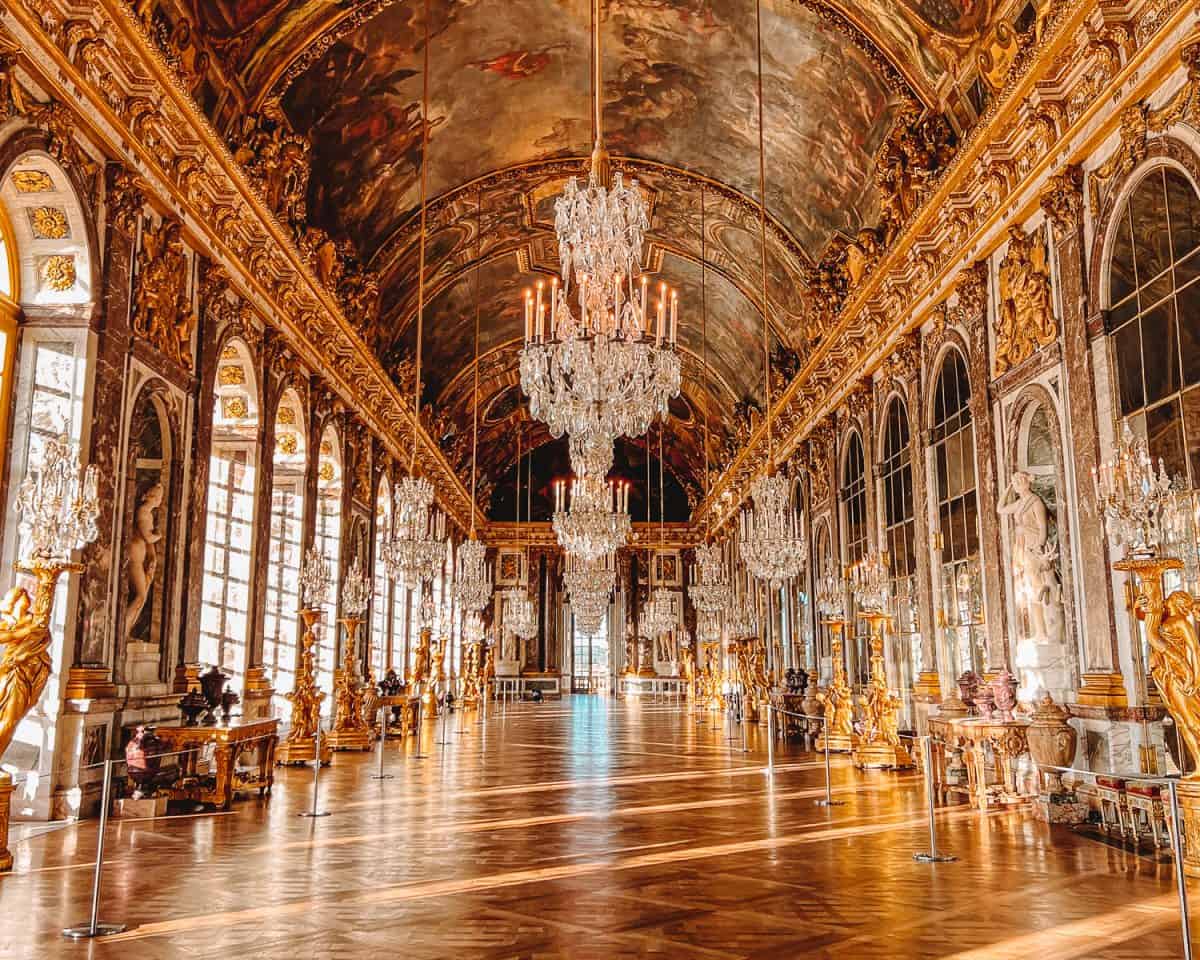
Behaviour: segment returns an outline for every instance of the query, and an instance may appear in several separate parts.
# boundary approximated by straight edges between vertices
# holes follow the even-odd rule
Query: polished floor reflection
[[[1179,957],[1178,913],[1170,868],[1033,821],[1025,811],[980,814],[953,807],[939,812],[942,845],[961,858],[956,864],[914,864],[911,854],[928,846],[920,778],[912,774],[860,773],[835,760],[834,787],[845,806],[821,808],[823,765],[816,756],[780,750],[774,784],[767,782],[753,736],[748,755],[717,724],[698,721],[686,708],[578,697],[559,703],[513,707],[448,727],[445,746],[428,730],[422,760],[389,748],[391,780],[375,781],[373,757],[342,753],[323,777],[321,806],[334,815],[317,821],[297,816],[311,805],[311,773],[302,769],[282,772],[271,802],[244,801],[227,814],[111,824],[101,919],[126,922],[127,934],[80,946],[59,939],[60,928],[86,919],[96,823],[83,823],[17,843],[15,873],[0,879],[0,958],[350,958],[635,958],[951,958],[955,960]]]

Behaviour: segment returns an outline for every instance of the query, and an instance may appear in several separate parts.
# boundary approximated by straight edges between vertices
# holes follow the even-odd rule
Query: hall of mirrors
[[[1186,907],[1200,859],[1200,8],[1180,0],[863,0],[379,0],[207,3],[196,0],[23,0],[0,5],[0,956],[43,958],[138,948],[151,956],[365,956],[404,940],[413,956],[819,957],[1191,956]]]

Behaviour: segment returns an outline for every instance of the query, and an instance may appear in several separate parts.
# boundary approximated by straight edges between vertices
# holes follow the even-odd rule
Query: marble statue
[[[128,569],[130,594],[125,615],[125,633],[127,640],[133,640],[132,633],[143,610],[156,576],[158,566],[156,545],[162,538],[162,533],[157,529],[155,512],[163,505],[164,489],[162,483],[155,483],[144,492],[136,509],[133,535],[128,548]]]
[[[1061,624],[1061,591],[1054,565],[1058,550],[1050,541],[1049,519],[1046,504],[1038,493],[1032,489],[1032,477],[1027,473],[1019,471],[1013,474],[1010,485],[998,507],[999,514],[1013,518],[1012,559],[1014,592],[1018,604],[1026,615],[1030,638],[1039,643],[1058,641]]]

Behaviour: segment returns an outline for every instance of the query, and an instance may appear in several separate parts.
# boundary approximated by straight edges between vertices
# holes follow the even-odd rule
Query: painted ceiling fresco
[[[430,117],[423,395],[452,458],[461,460],[471,418],[472,328],[479,281],[482,406],[480,460],[497,497],[512,463],[521,291],[536,277],[557,273],[552,204],[567,177],[583,173],[590,146],[589,0],[430,0]],[[617,166],[638,179],[652,210],[646,268],[679,289],[686,307],[680,334],[685,356],[684,396],[668,427],[668,467],[683,497],[701,488],[705,454],[697,411],[713,423],[709,460],[728,451],[763,394],[755,0],[602,0],[604,132]],[[378,347],[386,367],[401,372],[414,353],[417,291],[425,0],[181,0],[227,71],[237,77],[253,108],[278,96],[293,127],[314,142],[309,220],[350,242],[382,283]],[[810,284],[829,242],[875,221],[879,206],[871,175],[876,151],[905,97],[936,105],[948,78],[995,23],[1001,0],[763,0],[768,302],[773,342],[800,351],[812,337]],[[707,351],[702,347],[700,262],[706,262]]]
[[[430,194],[435,197],[494,169],[552,157],[587,155],[591,142],[588,0],[503,0],[503,16],[497,16],[499,0],[478,0],[440,8],[430,50],[431,130],[428,173]],[[612,153],[668,163],[722,181],[744,195],[758,196],[754,0],[712,0],[672,3],[656,0],[610,2],[604,22],[606,76],[604,89],[606,138]],[[765,121],[768,163],[768,205],[815,260],[836,230],[851,231],[873,216],[875,200],[867,186],[873,154],[888,129],[896,96],[869,55],[815,13],[791,0],[766,0],[764,15]],[[423,22],[417,5],[397,2],[340,41],[293,83],[283,101],[295,128],[315,135],[316,212],[327,226],[343,229],[366,256],[377,249],[415,208],[419,194]]]

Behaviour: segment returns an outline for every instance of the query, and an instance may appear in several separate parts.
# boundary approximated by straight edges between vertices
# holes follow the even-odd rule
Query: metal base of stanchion
[[[822,807],[833,807],[846,805],[846,801],[830,800],[815,800],[815,805]]]
[[[954,862],[958,860],[955,856],[926,853],[917,853],[913,855],[913,861],[924,863],[939,863]]]
[[[308,811],[298,814],[299,817],[306,818],[321,818],[331,816],[330,812],[312,811]]]
[[[370,779],[379,781],[395,779],[394,775],[388,774],[371,774]]]
[[[112,923],[97,923],[94,929],[89,923],[67,928],[62,931],[62,936],[66,939],[74,941],[80,941],[93,938],[109,936],[123,932],[127,929],[126,924]]]

